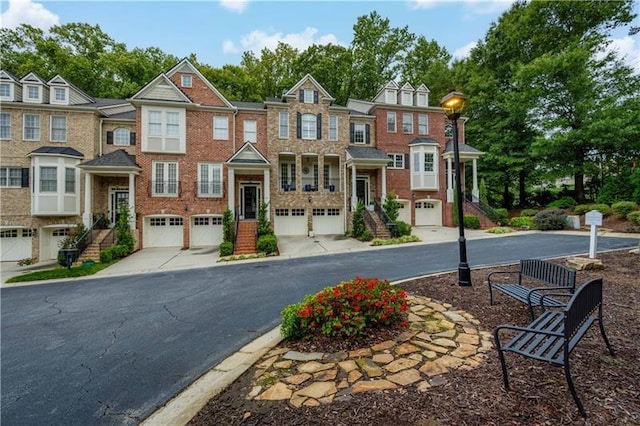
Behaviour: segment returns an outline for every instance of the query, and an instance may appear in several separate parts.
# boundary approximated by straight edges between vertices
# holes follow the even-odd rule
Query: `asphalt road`
[[[321,288],[355,276],[374,276],[394,280],[457,268],[458,243],[443,243],[267,262],[229,264],[216,267],[3,289],[1,296],[1,422],[3,426],[18,425],[40,425],[137,424],[202,374],[239,348],[277,325],[282,308]],[[545,258],[588,252],[588,237],[551,234],[534,234],[502,238],[473,240],[466,243],[471,267],[516,261],[522,258]],[[637,246],[640,239],[601,237],[598,242],[600,250]]]

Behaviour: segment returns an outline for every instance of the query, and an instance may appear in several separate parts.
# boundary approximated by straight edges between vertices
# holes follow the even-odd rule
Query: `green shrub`
[[[411,235],[411,225],[403,221],[396,220],[395,223],[394,233],[396,237],[399,237]]]
[[[577,204],[575,200],[571,197],[567,196],[558,199],[552,202],[547,205],[547,209],[559,208],[560,209],[569,209],[573,207]]]
[[[625,219],[628,215],[628,214],[638,209],[638,207],[636,203],[629,201],[621,201],[614,203],[611,207],[614,213],[619,217]]]
[[[508,210],[505,208],[495,208],[494,211],[496,215],[496,222],[505,223],[507,223],[508,215]]]
[[[227,256],[232,255],[234,250],[234,246],[233,242],[229,241],[223,241],[220,245],[219,249],[220,251],[220,256]]]
[[[531,217],[525,216],[521,216],[519,217],[515,217],[511,219],[509,223],[511,227],[522,229],[529,229],[533,228],[534,224],[534,219]]]
[[[360,239],[363,234],[366,230],[364,219],[364,211],[365,207],[362,201],[358,201],[352,217],[352,226],[351,235],[353,238]]]
[[[112,251],[107,248],[99,253],[100,261],[102,263],[111,263],[113,260],[113,255]]]
[[[367,230],[365,230],[361,235],[359,239],[360,240],[365,242],[373,240],[373,236],[371,232]]]
[[[478,217],[478,216],[470,214],[465,214],[464,217],[464,227],[470,229],[480,229],[480,221]]]
[[[567,224],[567,215],[566,211],[558,208],[553,208],[551,209],[546,209],[537,213],[534,217],[534,223],[536,228],[540,230],[561,230],[565,228]]]
[[[389,239],[380,239],[376,238],[372,240],[371,246],[378,246],[391,245],[407,243],[414,242],[419,242],[421,241],[417,236],[413,235],[405,235],[400,237]]]
[[[594,204],[592,205],[591,206],[591,210],[596,210],[600,212],[605,217],[611,215],[613,211],[611,207],[610,207],[606,204]]]
[[[513,232],[513,230],[511,228],[507,227],[494,227],[487,229],[488,234],[489,233],[496,234],[504,234]]]
[[[277,237],[274,235],[263,235],[258,237],[257,244],[257,248],[258,252],[263,252],[269,254],[278,252],[277,241]]]
[[[572,208],[572,210],[573,214],[578,215],[583,215],[589,211],[592,210],[592,204],[581,204]]]
[[[223,225],[223,242],[231,242],[233,246],[235,226],[233,214],[228,207],[223,213],[222,221]]]
[[[520,216],[525,217],[531,217],[535,216],[538,212],[538,210],[534,209],[523,209],[520,214]]]
[[[634,225],[636,226],[640,226],[640,211],[633,211],[627,215],[626,219]]]
[[[397,220],[399,213],[399,204],[396,200],[396,196],[394,192],[390,192],[386,197],[384,203],[382,207],[389,219],[389,220],[394,222]]]
[[[310,336],[319,333],[326,336],[350,336],[364,333],[367,326],[376,325],[390,325],[401,319],[402,315],[407,309],[406,293],[399,288],[393,286],[386,281],[381,281],[376,278],[363,278],[357,277],[349,281],[345,281],[333,287],[327,287],[314,295],[305,297],[304,302],[288,306],[281,312],[282,320],[281,332],[284,337],[293,339]]]
[[[270,222],[267,219],[268,211],[267,207],[269,207],[267,203],[262,202],[260,205],[258,215],[258,226],[257,233],[258,237],[268,235],[272,235],[273,233]]]
[[[128,246],[123,245],[117,244],[108,247],[100,252],[100,263],[109,263],[115,260],[121,259],[129,255],[131,251]]]
[[[122,204],[119,207],[119,213],[115,231],[117,244],[127,247],[128,252],[125,256],[131,253],[134,249],[135,241],[129,223],[131,215],[128,205]]]

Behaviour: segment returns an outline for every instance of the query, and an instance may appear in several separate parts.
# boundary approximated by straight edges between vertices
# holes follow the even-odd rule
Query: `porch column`
[[[472,198],[474,202],[478,202],[479,200],[479,191],[477,177],[477,160],[475,157],[472,161],[472,167],[473,183],[472,194]]]
[[[128,194],[129,221],[129,225],[132,230],[136,228],[136,217],[135,200],[136,196],[135,191],[135,173],[129,173],[129,189]]]
[[[263,172],[263,178],[264,182],[263,189],[263,196],[264,202],[268,205],[270,201],[270,170],[266,168]],[[266,217],[267,221],[270,221],[270,214],[267,214]],[[270,209],[270,206],[267,207]]]
[[[382,174],[381,193],[381,204],[384,204],[387,195],[386,176],[386,166],[382,166]]]
[[[85,191],[84,196],[84,207],[82,217],[83,223],[86,228],[91,228],[93,223],[92,210],[92,176],[90,172],[85,172],[85,183],[84,187]]]
[[[351,203],[352,208],[354,211],[357,205],[356,183],[356,165],[352,164],[351,170],[352,168],[351,185],[352,186]]]
[[[234,207],[235,199],[235,176],[233,168],[229,168],[228,171],[228,182],[227,180],[228,186],[228,207],[231,211],[235,213],[235,205]]]
[[[452,203],[454,200],[453,177],[452,159],[449,157],[447,160],[448,171],[447,174],[447,195],[446,193],[448,203]]]

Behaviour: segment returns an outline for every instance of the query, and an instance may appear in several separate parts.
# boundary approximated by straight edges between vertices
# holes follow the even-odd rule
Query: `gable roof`
[[[234,164],[247,164],[262,165],[266,165],[270,164],[266,157],[262,155],[254,145],[256,144],[250,142],[246,142],[242,147],[227,160],[227,163]]]
[[[22,83],[33,83],[46,84],[44,80],[32,72],[30,72],[21,78],[20,81]]]
[[[413,86],[408,82],[406,82],[401,88],[401,90],[411,90],[411,91],[415,90]]]
[[[169,77],[173,76],[176,72],[189,72],[195,74],[199,79],[203,81],[212,92],[222,100],[224,104],[230,108],[235,108],[204,76],[198,70],[187,58],[183,58],[182,60],[168,71],[164,74]]]
[[[191,104],[193,103],[163,72],[146,85],[131,97],[132,100],[154,100],[180,102]]]
[[[134,157],[130,155],[123,149],[120,149],[82,163],[77,167],[82,168],[113,168],[124,169],[122,168],[141,170],[141,167],[135,162]]]
[[[430,89],[424,84],[420,84],[416,90],[416,92],[423,92],[430,93]]]
[[[399,86],[396,82],[392,80],[383,85],[372,99],[374,100],[378,98],[386,89],[399,90]]]
[[[4,70],[0,70],[0,80],[7,81],[12,81],[18,83],[20,79],[16,76],[8,71]]]
[[[306,74],[303,78],[298,81],[291,89],[284,94],[284,96],[296,96],[299,89],[303,84],[309,81],[318,89],[323,98],[327,99],[332,101],[335,100],[310,74]]]
[[[67,86],[72,90],[78,95],[89,103],[94,103],[96,99],[94,99],[85,92],[73,84],[69,82],[58,74],[51,79],[45,84],[50,85],[57,86]]]
[[[458,149],[459,148],[459,153],[471,154],[475,154],[480,155],[485,153],[476,149],[471,146],[464,143],[459,143]],[[443,154],[449,153],[453,153],[454,151],[453,141],[448,141],[446,145],[445,149],[443,152]]]
[[[370,147],[353,147],[351,146],[346,149],[346,151],[349,157],[355,160],[378,160],[386,162],[389,162],[389,158],[386,153],[376,148]]]
[[[418,137],[411,140],[408,144],[409,145],[417,145],[424,144],[435,145],[439,145],[439,144],[435,139],[431,138]]]

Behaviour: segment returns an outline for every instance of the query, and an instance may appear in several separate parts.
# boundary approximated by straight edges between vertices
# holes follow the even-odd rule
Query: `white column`
[[[472,198],[474,202],[478,202],[479,200],[479,192],[477,176],[477,159],[474,158],[472,162],[473,185],[472,192]]]
[[[264,184],[263,193],[264,202],[268,205],[270,201],[270,171],[269,169],[265,169],[263,173]],[[270,221],[270,214],[267,214],[267,221]],[[268,211],[270,211],[270,206],[268,206]]]
[[[384,204],[387,194],[386,175],[386,166],[382,166],[382,175],[381,194],[381,204]]]
[[[135,173],[129,173],[129,189],[128,193],[129,195],[128,199],[129,217],[129,225],[132,230],[136,228],[136,217],[135,200],[136,196],[135,189]]]
[[[354,163],[351,168],[352,169],[351,184],[352,188],[351,203],[352,209],[355,209],[357,205],[356,183],[356,167]]]
[[[453,177],[452,160],[449,156],[447,159],[448,170],[447,177],[447,201],[448,203],[452,203],[454,202],[454,198]]]
[[[85,178],[84,191],[85,189],[84,198],[84,208],[82,216],[83,220],[83,223],[86,228],[90,228],[93,224],[92,209],[92,176],[90,172],[85,172]]]
[[[231,211],[235,213],[235,205],[234,207],[235,199],[235,177],[234,170],[230,168],[228,170],[228,207]]]

